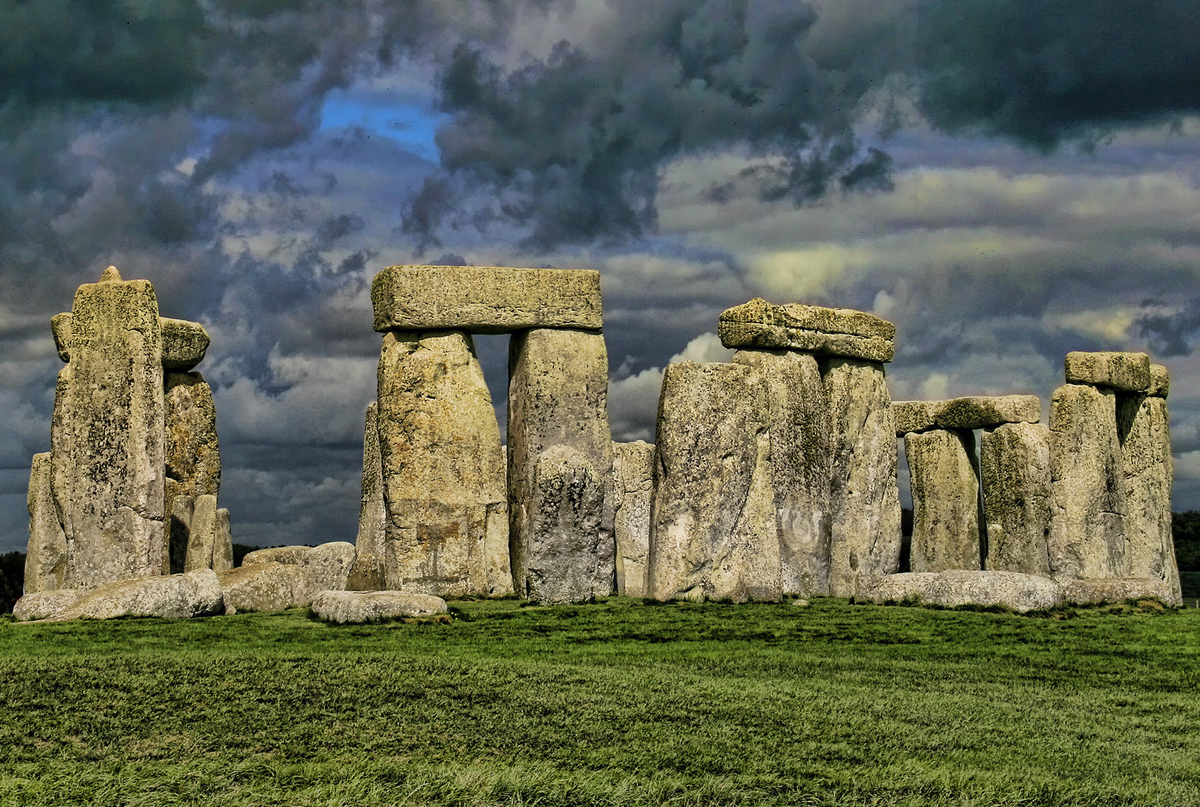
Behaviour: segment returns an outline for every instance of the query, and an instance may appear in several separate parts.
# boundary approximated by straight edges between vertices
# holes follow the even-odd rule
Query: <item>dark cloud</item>
[[[1193,298],[1173,310],[1165,309],[1161,300],[1148,300],[1144,303],[1152,308],[1140,314],[1134,323],[1141,337],[1146,339],[1152,351],[1158,356],[1165,358],[1184,356],[1191,353],[1200,337],[1200,298]]]

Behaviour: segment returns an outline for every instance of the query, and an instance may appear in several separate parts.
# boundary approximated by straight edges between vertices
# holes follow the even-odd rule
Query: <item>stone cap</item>
[[[1041,416],[1041,406],[1039,398],[1034,395],[1011,395],[1007,396],[972,396],[940,401],[902,401],[893,403],[891,409],[898,435],[941,429],[973,430],[994,428],[1009,423],[1038,423]]]
[[[1067,354],[1064,361],[1065,379],[1067,383],[1083,384],[1108,387],[1119,391],[1134,392],[1143,392],[1149,389],[1151,382],[1150,362],[1148,354],[1131,352],[1083,352],[1075,351]]]
[[[536,328],[557,328],[599,331],[603,325],[599,272],[592,270],[407,265],[387,267],[376,275],[372,285],[375,331],[452,329],[478,333],[503,333]]]
[[[183,320],[159,317],[162,339],[162,363],[167,370],[184,372],[192,369],[204,358],[210,339],[202,324]],[[63,312],[51,318],[51,326],[58,355],[63,362],[69,362],[72,333],[72,314]],[[102,282],[118,282],[111,280],[106,280]]]
[[[756,297],[745,304],[728,309],[719,316],[718,334],[724,346],[730,348],[789,349],[827,355],[882,362],[890,362],[894,354],[895,327],[892,323],[861,311],[828,308],[798,304],[775,305]]]
[[[1151,364],[1150,369],[1150,384],[1147,394],[1154,397],[1160,397],[1164,398],[1168,397],[1170,385],[1170,375],[1169,370],[1166,366],[1158,364]]]

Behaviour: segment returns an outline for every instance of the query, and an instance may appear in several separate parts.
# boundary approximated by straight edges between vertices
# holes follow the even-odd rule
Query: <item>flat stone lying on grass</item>
[[[861,583],[855,597],[857,601],[881,604],[890,602],[901,603],[912,599],[920,604],[952,607],[971,605],[1006,607],[1018,612],[1049,609],[1064,603],[1063,586],[1048,578],[1012,572],[951,570],[938,573],[905,573],[889,575]]]
[[[109,619],[127,616],[142,617],[186,618],[222,614],[225,610],[225,600],[216,574],[209,568],[183,574],[149,577],[111,583],[86,591],[68,589],[34,593],[20,599],[14,608],[14,618],[18,621],[61,621],[78,618]]]
[[[973,430],[978,429],[991,429],[1007,423],[1037,423],[1041,416],[1041,404],[1036,395],[1009,395],[1005,396],[971,396],[939,401],[899,401],[892,404],[897,436],[939,429]]]
[[[888,362],[893,358],[895,326],[891,323],[863,312],[846,309],[833,309],[799,304],[775,305],[756,298],[745,304],[728,309],[719,316],[718,333],[723,345],[729,348],[790,349],[830,356],[838,356],[869,361]]]
[[[312,603],[312,612],[324,621],[340,624],[375,622],[394,619],[427,617],[447,613],[447,604],[442,598],[432,595],[399,591],[351,592],[345,591],[325,591],[319,593]]]
[[[1108,387],[1119,391],[1136,392],[1145,391],[1150,387],[1152,378],[1149,357],[1146,353],[1118,352],[1087,352],[1075,351],[1067,354],[1064,362],[1065,382]]]
[[[278,563],[260,563],[241,566],[218,575],[224,595],[227,608],[239,611],[280,611],[309,604],[297,601],[296,592],[303,588],[304,569],[298,565]]]
[[[345,590],[355,559],[354,545],[347,542],[331,542],[315,547],[292,546],[260,550],[247,554],[241,567],[221,573],[220,578],[228,603],[239,611],[273,611],[309,605],[318,593],[327,590]]]
[[[1181,606],[1181,598],[1178,590],[1167,581],[1156,578],[1112,578],[1108,579],[1091,579],[1071,581],[1063,585],[1064,602],[1082,605],[1123,602],[1127,600],[1154,599],[1173,607]]]

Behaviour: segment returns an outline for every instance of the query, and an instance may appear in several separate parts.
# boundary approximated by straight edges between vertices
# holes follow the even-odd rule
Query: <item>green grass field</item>
[[[454,603],[451,623],[328,626],[299,611],[186,621],[130,620],[23,626],[0,620],[0,804],[191,805],[1200,805],[1200,608],[1161,613],[1127,608],[1032,617],[996,613],[850,605],[840,600],[814,600],[812,605],[647,604],[615,598],[579,607],[528,607],[516,601]]]

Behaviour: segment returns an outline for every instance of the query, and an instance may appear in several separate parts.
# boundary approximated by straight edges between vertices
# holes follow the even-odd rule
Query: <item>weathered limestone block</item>
[[[752,368],[738,364],[685,362],[669,365],[665,371],[658,415],[655,488],[649,550],[648,595],[660,600],[685,599],[779,600],[782,591],[779,541],[771,475],[770,413],[766,386]]]
[[[1065,602],[1081,605],[1124,602],[1130,600],[1155,599],[1169,606],[1178,607],[1182,601],[1178,587],[1158,577],[1124,578],[1075,580],[1063,584]]]
[[[190,495],[177,495],[168,501],[168,509],[164,523],[165,547],[164,546],[163,574],[174,574],[183,573],[187,566],[187,556],[196,499]]]
[[[507,544],[507,499],[504,470],[500,457],[500,435],[491,399],[469,335],[459,331],[388,333],[384,335],[378,374],[378,424],[384,500],[387,516],[385,558],[387,588],[454,597],[507,593],[511,589],[488,568],[491,546]]]
[[[77,592],[80,596],[69,595],[66,590],[33,595],[36,599],[27,604],[21,599],[14,610],[14,615],[19,621],[33,620],[60,621],[79,618],[105,619],[135,617],[187,618],[222,614],[225,610],[224,596],[216,574],[208,569],[183,574],[117,581],[89,590]]]
[[[356,546],[356,555],[346,582],[346,591],[379,591],[385,589],[385,581],[384,560],[381,556],[369,553],[364,553]]]
[[[510,540],[513,580],[518,595],[543,598],[534,592],[549,578],[532,579],[530,570],[543,570],[537,574],[554,576],[556,566],[565,563],[579,589],[571,589],[570,600],[584,600],[612,594],[615,587],[614,501],[612,491],[612,445],[607,406],[608,376],[607,353],[603,334],[574,330],[536,329],[513,335],[510,344],[508,415],[508,499],[511,505]],[[601,499],[598,520],[578,519],[574,522],[588,533],[569,537],[566,522],[557,530],[536,536],[535,513],[549,498],[559,495],[556,488],[538,490],[538,470],[542,455],[557,445],[577,453],[581,459],[572,462],[582,470],[585,464],[598,482]],[[544,542],[555,534],[567,543],[560,549]],[[556,472],[543,478],[556,487],[563,478]],[[586,567],[591,569],[591,582],[584,588],[581,575]],[[567,551],[584,553],[580,558],[568,557]]]
[[[459,329],[475,333],[502,333],[534,328],[567,328],[599,331],[603,326],[599,273],[591,270],[575,270],[442,266],[391,266],[377,274],[372,285],[375,331]]]
[[[1050,573],[1047,541],[1050,525],[1051,474],[1049,429],[1044,425],[1031,423],[1013,423],[983,433],[980,458],[987,541],[986,568],[990,571],[1010,571],[1049,577]]]
[[[355,546],[347,542],[331,542],[314,547],[279,547],[248,553],[241,567],[222,572],[219,576],[228,603],[238,611],[271,611],[308,606],[320,592],[346,590],[355,560]]]
[[[794,351],[742,350],[733,356],[731,362],[753,367],[766,385],[771,418],[770,434],[775,508],[780,541],[781,583],[784,595],[817,596],[829,594],[832,459],[829,409],[818,363],[813,355]]]
[[[1121,391],[1134,392],[1145,392],[1151,384],[1150,362],[1148,355],[1143,353],[1107,352],[1077,352],[1069,352],[1065,358],[1065,381],[1069,384],[1083,384],[1106,387]]]
[[[369,554],[382,558],[385,553],[385,527],[387,518],[384,499],[377,413],[378,405],[373,401],[368,407],[365,419],[363,461],[359,523],[356,541],[357,551],[361,554]]]
[[[67,541],[55,510],[51,490],[52,471],[50,453],[40,453],[33,456],[27,499],[30,536],[27,548],[24,577],[24,594],[62,589],[67,565]]]
[[[1124,524],[1126,508],[1125,482],[1116,422],[1116,396],[1111,391],[1088,385],[1066,384],[1055,391],[1050,409],[1051,517],[1048,550],[1051,575],[1059,581],[1127,576]]]
[[[163,342],[163,350],[162,359],[164,366],[168,371],[183,372],[190,370],[202,361],[210,342],[209,336],[201,324],[184,320],[160,317]]]
[[[68,544],[68,562],[64,585],[73,588],[92,588],[108,582],[161,574],[163,563],[164,469],[165,465],[162,344],[157,302],[152,285],[146,280],[123,281],[111,266],[99,283],[82,285],[76,292],[71,321],[70,362],[59,375],[52,437],[53,492]]]
[[[979,502],[980,484],[974,461],[975,445],[973,433],[969,431],[934,430],[905,436],[905,447],[910,473],[913,508],[913,531],[911,543],[911,572],[939,572],[949,570],[981,570],[981,546]]]
[[[53,316],[51,320],[51,327],[57,353],[64,363],[69,362],[70,358],[71,323],[71,313],[64,312]]]
[[[217,496],[206,494],[195,498],[185,559],[185,572],[213,568],[213,560],[217,531]]]
[[[1124,520],[1127,576],[1138,578],[1156,578],[1164,581],[1181,598],[1180,582],[1175,555],[1171,523],[1171,496],[1173,476],[1168,408],[1166,398],[1138,395],[1118,396],[1117,413],[1125,485],[1126,511]]]
[[[15,622],[26,622],[47,619],[66,612],[77,603],[88,595],[92,591],[79,589],[58,589],[28,592],[15,602],[12,613]]]
[[[1037,423],[1041,416],[1041,404],[1036,395],[1010,395],[993,397],[985,396],[973,396],[940,401],[912,401],[894,402],[892,406],[898,436],[937,429],[954,429],[963,430],[992,429],[1008,423]]]
[[[166,489],[167,503],[176,495],[198,496],[219,493],[221,463],[215,409],[211,388],[199,373],[184,373],[170,372],[165,375],[164,412],[165,425]]]
[[[247,553],[242,559],[242,567],[260,564],[268,564],[301,565],[313,551],[315,547],[296,545],[273,547],[257,550]]]
[[[355,558],[355,546],[347,542],[330,542],[316,546],[302,558],[298,566],[304,574],[297,579],[293,591],[294,601],[302,605],[307,605],[322,591],[345,591]]]
[[[834,359],[822,368],[827,400],[830,410],[830,429],[832,449],[830,572],[830,595],[842,597],[853,596],[860,578],[872,578],[895,572],[899,564],[901,538],[899,494],[897,484],[897,448],[890,398],[881,363]]]
[[[844,309],[834,309],[798,304],[774,305],[757,298],[743,305],[728,309],[721,314],[717,333],[725,347],[732,348],[789,349],[878,362],[890,362],[894,354],[895,326],[891,323],[863,312]]]
[[[613,470],[615,505],[614,535],[616,546],[616,590],[619,595],[634,597],[646,597],[646,586],[655,450],[654,445],[639,440],[631,443],[614,443]]]
[[[1150,368],[1151,379],[1149,388],[1147,390],[1146,394],[1154,397],[1167,398],[1169,394],[1170,382],[1170,376],[1169,369],[1163,365],[1156,364],[1152,364]]]
[[[1053,580],[1040,576],[1004,571],[981,571],[950,570],[939,572],[893,574],[861,582],[855,601],[881,604],[914,602],[918,604],[952,607],[971,605],[1008,608],[1021,613],[1037,610],[1048,610],[1064,603],[1064,588]]]
[[[213,558],[212,567],[214,571],[221,572],[234,568],[234,561],[230,515],[228,509],[220,508],[216,512],[216,528],[213,549]]]
[[[377,622],[398,619],[427,617],[448,613],[447,603],[442,598],[430,595],[399,591],[352,592],[348,591],[324,591],[313,600],[311,607],[314,614],[324,621],[339,624],[353,624]]]
[[[280,611],[309,604],[297,600],[296,592],[304,587],[304,569],[297,564],[271,563],[258,563],[235,568],[218,575],[227,607],[239,611]]]

